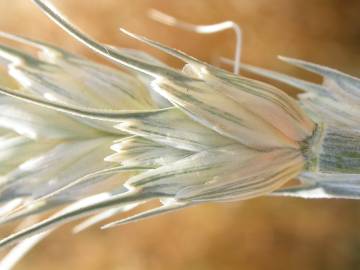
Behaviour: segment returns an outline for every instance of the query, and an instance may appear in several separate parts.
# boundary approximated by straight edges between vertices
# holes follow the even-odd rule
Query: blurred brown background
[[[201,270],[264,269],[270,270],[295,269],[360,269],[360,201],[326,200],[308,201],[296,199],[270,198],[260,198],[244,202],[237,202],[220,205],[205,205],[106,231],[93,229],[75,236],[70,234],[70,225],[58,231],[38,246],[17,266],[16,270],[75,269],[100,270],[150,270],[173,269]],[[279,54],[304,59],[337,68],[355,75],[360,75],[360,0],[315,0],[311,1],[297,0],[181,0],[107,0],[99,1],[77,0],[58,0],[54,3],[70,18],[84,30],[101,41],[122,46],[143,49],[176,66],[181,66],[179,62],[120,34],[117,30],[120,26],[182,50],[196,57],[214,63],[219,56],[232,57],[234,46],[233,32],[227,32],[209,36],[201,36],[161,25],[148,19],[145,14],[149,8],[155,8],[189,22],[203,24],[233,20],[241,25],[244,37],[243,60],[248,63],[275,69],[309,79],[319,81],[317,77],[282,63],[275,58]],[[34,7],[30,0],[0,0],[0,29],[55,43],[72,51],[99,59],[60,30]],[[279,85],[292,93],[296,92],[292,89]]]

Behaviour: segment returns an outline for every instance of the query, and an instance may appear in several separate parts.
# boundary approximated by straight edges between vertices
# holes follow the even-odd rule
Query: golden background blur
[[[274,198],[259,198],[248,201],[224,204],[199,206],[152,219],[106,231],[95,228],[75,236],[70,233],[70,225],[54,233],[37,247],[17,266],[16,270],[75,269],[100,270],[176,270],[180,269],[195,270],[228,270],[237,269],[250,270],[265,269],[270,270],[295,269],[360,269],[360,202],[341,200],[319,200],[309,201],[298,199]],[[270,0],[130,0],[106,0],[100,1],[78,0],[58,0],[54,3],[73,21],[92,36],[106,43],[145,50],[165,61],[179,67],[181,63],[168,56],[124,36],[117,30],[120,26],[182,50],[201,59],[215,64],[220,56],[232,57],[234,48],[234,37],[231,31],[208,36],[202,36],[161,25],[146,18],[148,8],[155,8],[188,22],[202,24],[231,20],[241,24],[244,40],[242,61],[249,63],[278,70],[304,78],[319,81],[318,77],[282,63],[275,58],[278,54],[299,58],[340,69],[354,75],[360,76],[360,1],[356,0]],[[100,59],[72,39],[40,13],[29,0],[0,0],[0,30],[20,34],[54,43],[73,52]],[[293,94],[296,90],[277,85]]]

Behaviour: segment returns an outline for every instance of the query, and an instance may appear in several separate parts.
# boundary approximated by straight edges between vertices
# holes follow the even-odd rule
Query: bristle
[[[333,198],[333,196],[332,195],[327,193],[322,187],[315,185],[304,184],[299,186],[288,188],[280,189],[275,191],[270,194],[273,196],[279,196],[296,197],[308,199],[318,199]]]
[[[167,204],[161,206],[153,209],[148,210],[120,220],[112,222],[101,227],[103,229],[107,229],[126,224],[139,221],[140,220],[160,215],[164,214],[168,212],[173,212],[175,211],[189,206],[190,204],[186,202],[178,202],[174,201],[174,202]]]
[[[48,232],[45,232],[26,239],[21,242],[9,251],[6,256],[1,259],[0,264],[0,269],[3,270],[11,270],[34,246],[48,235]]]
[[[166,68],[160,66],[154,65],[132,58],[122,55],[112,48],[105,45],[102,45],[86,35],[80,31],[63,17],[59,12],[46,1],[40,0],[33,0],[34,3],[38,5],[41,10],[46,14],[56,23],[67,32],[79,41],[85,45],[106,58],[123,66],[139,72],[150,76],[155,79],[160,77],[169,78],[182,78],[183,80],[187,80],[191,79],[184,75],[174,69]]]
[[[89,228],[113,216],[124,212],[129,211],[138,206],[139,203],[136,203],[121,207],[116,207],[102,212],[89,218],[77,225],[72,230],[74,234],[80,233],[80,232]]]
[[[116,112],[114,111],[108,111],[82,108],[77,106],[73,106],[56,103],[42,99],[32,96],[24,94],[18,91],[11,90],[4,87],[0,87],[0,93],[26,102],[42,106],[51,109],[62,112],[81,117],[92,119],[114,122],[119,122],[123,119],[135,118],[147,115],[156,114],[167,109],[142,110],[138,110],[130,111],[125,110]]]
[[[97,212],[97,211],[106,209],[121,205],[132,204],[136,202],[150,199],[154,195],[150,194],[146,194],[136,191],[130,191],[123,194],[115,195],[108,197],[102,198],[97,195],[96,200],[85,201],[81,201],[74,204],[71,208],[66,211],[37,223],[29,227],[0,240],[0,248],[8,246],[24,239],[32,236],[55,228],[63,224]]]
[[[246,64],[241,64],[242,70],[243,70],[271,79],[278,81],[297,88],[301,90],[313,93],[327,95],[327,92],[325,88],[320,85],[306,81],[287,75],[281,73],[250,65]]]
[[[158,49],[185,62],[191,64],[204,66],[204,67],[208,66],[208,64],[197,59],[182,52],[172,48],[166,46],[156,41],[151,40],[145,37],[138,35],[126,30],[127,29],[120,28],[120,31],[129,36],[144,43],[149,45],[150,46]]]

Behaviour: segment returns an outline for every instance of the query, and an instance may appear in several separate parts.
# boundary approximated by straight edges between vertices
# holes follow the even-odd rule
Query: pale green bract
[[[183,60],[186,64],[182,70],[171,68],[143,52],[103,45],[86,36],[72,25],[47,1],[33,0],[43,11],[66,31],[94,51],[124,68],[126,72],[95,63],[51,45],[2,32],[2,37],[25,44],[37,50],[37,56],[0,44],[0,61],[9,76],[1,76],[0,97],[1,201],[0,222],[4,223],[36,217],[53,210],[61,209],[51,216],[21,230],[0,241],[2,247],[21,241],[0,264],[0,269],[10,269],[29,249],[62,224],[84,217],[89,217],[74,228],[78,232],[117,214],[123,213],[151,200],[159,200],[160,206],[103,226],[107,228],[201,203],[241,200],[269,194],[306,197],[358,197],[358,130],[354,129],[358,117],[357,112],[359,80],[331,69],[293,59],[284,59],[288,62],[320,74],[327,79],[322,86],[263,69],[245,65],[241,68],[287,83],[307,92],[300,96],[301,104],[273,86],[230,73],[158,43],[123,30],[129,36]],[[277,190],[285,183],[298,176],[303,184],[299,187]]]

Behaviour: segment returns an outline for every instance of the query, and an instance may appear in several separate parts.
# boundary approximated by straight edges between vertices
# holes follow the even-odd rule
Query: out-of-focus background
[[[307,269],[360,269],[360,202],[341,200],[324,200],[308,201],[299,199],[267,198],[217,205],[205,205],[106,231],[101,231],[96,228],[74,236],[70,231],[71,225],[59,230],[38,246],[17,266],[17,270],[79,269],[96,270],[155,270],[167,269],[208,270]],[[243,31],[243,61],[259,66],[271,68],[314,81],[319,81],[318,77],[277,61],[276,55],[285,55],[315,62],[342,70],[354,75],[360,76],[360,1],[356,0],[291,0],[181,0],[107,0],[99,1],[77,0],[53,1],[69,18],[92,36],[103,42],[119,46],[137,48],[148,51],[168,63],[180,67],[181,62],[119,34],[119,26],[182,50],[196,57],[216,64],[220,56],[232,57],[234,48],[234,36],[231,31],[207,36],[202,36],[161,25],[148,19],[147,12],[150,8],[158,9],[185,21],[198,24],[206,24],[229,20],[239,23]],[[0,30],[20,34],[54,43],[74,52],[102,61],[59,29],[34,7],[30,0],[0,0]],[[277,84],[294,95],[296,90]]]

